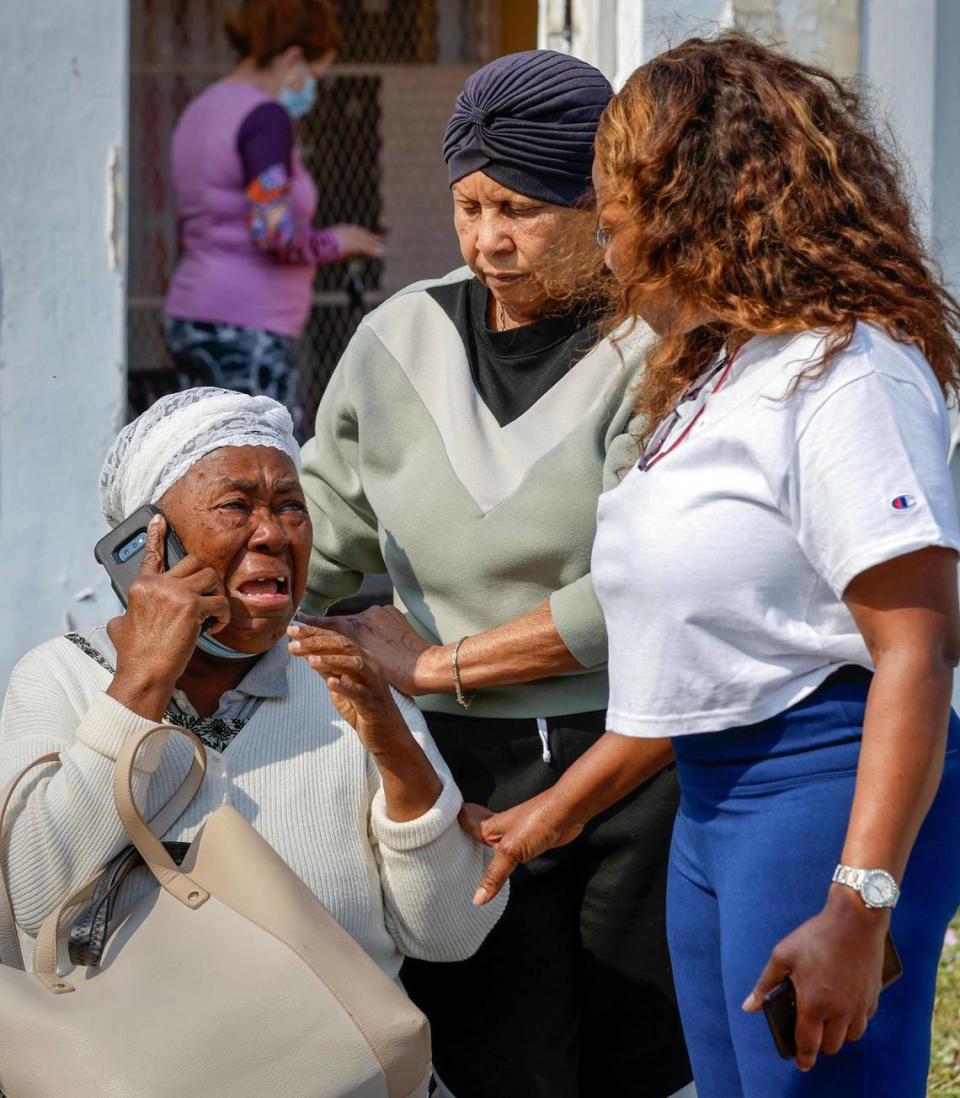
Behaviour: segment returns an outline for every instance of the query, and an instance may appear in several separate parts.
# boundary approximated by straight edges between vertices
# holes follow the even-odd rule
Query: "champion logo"
[[[891,505],[893,509],[901,511],[911,509],[916,506],[917,500],[914,496],[907,494],[903,494],[897,496],[891,500]]]

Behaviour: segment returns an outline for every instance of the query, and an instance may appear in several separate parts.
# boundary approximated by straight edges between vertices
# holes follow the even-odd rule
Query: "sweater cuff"
[[[363,574],[353,570],[337,568],[313,550],[308,573],[308,581],[301,604],[301,611],[313,616],[324,616],[331,605],[345,598],[353,597],[362,588]],[[315,518],[314,524],[315,530],[317,526]]]
[[[127,738],[143,728],[155,726],[158,722],[149,720],[135,713],[105,693],[95,697],[76,730],[75,738],[88,748],[112,760],[116,760]],[[157,733],[142,746],[137,754],[135,769],[151,774],[158,766],[167,738],[166,734]]]
[[[429,845],[441,836],[452,826],[457,826],[457,816],[463,803],[459,788],[450,778],[446,778],[441,792],[433,806],[421,816],[411,821],[399,822],[388,818],[385,808],[385,798],[382,788],[378,789],[374,796],[371,808],[372,830],[380,844],[396,851],[409,851]]]
[[[343,257],[343,253],[339,236],[331,226],[314,230],[314,239],[316,243],[316,258],[319,263],[331,263],[337,261]]]
[[[608,656],[607,636],[603,613],[595,592],[591,575],[588,574],[552,593],[549,602],[551,615],[558,633],[571,654],[584,668],[591,669],[605,665]]]

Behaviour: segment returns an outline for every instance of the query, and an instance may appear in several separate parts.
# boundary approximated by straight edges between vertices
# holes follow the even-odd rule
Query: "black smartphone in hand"
[[[797,1005],[794,984],[788,976],[764,997],[763,1009],[777,1053],[784,1059],[794,1059],[797,1054],[796,1037]],[[882,988],[886,988],[903,974],[902,964],[890,931],[885,937],[882,979]]]
[[[795,1030],[797,1018],[797,1009],[795,988],[791,979],[787,977],[764,997],[763,1009],[777,1053],[784,1059],[793,1059],[797,1053]]]
[[[153,516],[162,512],[151,503],[139,508],[96,543],[94,550],[95,559],[107,570],[114,591],[125,608],[127,605],[129,588],[139,571],[147,538],[147,527]],[[185,549],[168,521],[164,545],[165,569],[169,570],[187,555]]]

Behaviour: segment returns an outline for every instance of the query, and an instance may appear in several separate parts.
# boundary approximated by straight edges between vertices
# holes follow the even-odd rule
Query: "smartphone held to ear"
[[[147,526],[154,516],[161,513],[155,505],[148,504],[139,508],[101,539],[94,548],[95,559],[107,570],[114,591],[125,608],[127,606],[129,589],[141,566],[142,556],[147,540]],[[164,569],[169,570],[188,555],[168,520],[164,543]]]
[[[795,987],[788,976],[764,997],[763,1010],[777,1051],[783,1059],[794,1059],[797,1054],[796,1037],[797,1007]],[[885,940],[882,979],[882,988],[886,988],[903,973],[902,964],[892,937],[888,930]]]

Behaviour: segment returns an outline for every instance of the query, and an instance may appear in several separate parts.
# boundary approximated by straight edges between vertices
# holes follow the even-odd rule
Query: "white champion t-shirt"
[[[917,348],[894,341],[876,327],[859,324],[851,346],[833,361],[824,375],[787,396],[791,380],[821,354],[823,333],[753,338],[741,350],[719,390],[716,373],[700,399],[686,402],[656,461],[645,471],[633,466],[618,486],[600,497],[591,573],[608,628],[610,692],[607,729],[633,736],[660,737],[721,730],[770,718],[807,696],[841,664],[871,665],[867,648],[841,596],[853,577],[884,561],[931,545],[960,549],[960,531],[947,459],[949,436],[945,402],[930,367]]]

